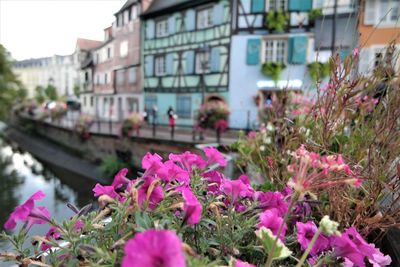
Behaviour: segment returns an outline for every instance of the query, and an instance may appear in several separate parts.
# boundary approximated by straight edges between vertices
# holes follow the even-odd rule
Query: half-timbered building
[[[203,102],[215,100],[229,101],[229,66],[231,23],[230,0],[155,0],[146,12],[142,15],[144,36],[142,40],[142,51],[144,63],[144,79],[143,86],[145,94],[145,108],[148,112],[157,107],[157,118],[159,123],[164,124],[168,123],[167,112],[168,108],[172,107],[178,116],[177,125],[183,125],[190,126],[194,123],[197,111]]]
[[[313,25],[309,18],[309,13],[312,9],[312,0],[233,0],[232,15],[232,28],[230,66],[230,95],[229,102],[231,106],[230,126],[236,128],[245,128],[254,126],[258,123],[260,109],[264,108],[265,103],[274,99],[279,99],[282,91],[304,89],[310,82],[307,73],[307,63],[315,60],[314,47],[314,34],[312,33]],[[261,71],[262,65],[267,62],[279,63],[286,66],[280,74],[278,80],[273,79]],[[277,14],[278,12],[284,15],[285,23],[283,29],[276,31],[269,25],[268,14]]]

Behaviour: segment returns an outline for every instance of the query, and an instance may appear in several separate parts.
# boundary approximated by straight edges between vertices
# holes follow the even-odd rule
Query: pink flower
[[[26,201],[22,204],[16,207],[4,225],[4,228],[8,230],[15,228],[17,221],[27,222],[27,226],[28,230],[33,224],[44,224],[50,221],[50,214],[48,210],[43,206],[35,207],[35,201],[44,198],[45,194],[40,190],[35,193]]]
[[[75,223],[74,227],[73,228],[75,231],[80,232],[85,226],[86,225],[82,222],[83,221],[78,219]]]
[[[318,229],[314,222],[310,221],[306,223],[298,222],[296,223],[297,231],[297,238],[302,250],[305,251],[309,245],[312,239],[318,230]],[[328,249],[330,244],[329,240],[330,239],[322,234],[321,233],[318,237],[311,250],[310,253],[311,256],[314,256],[323,251]]]
[[[250,131],[248,134],[248,138],[251,139],[256,139],[257,136],[257,132],[255,131]]]
[[[220,132],[224,132],[228,127],[228,123],[225,119],[221,119],[217,121],[216,121],[214,125],[214,128],[220,131]]]
[[[283,217],[286,213],[288,209],[288,206],[284,199],[283,195],[279,192],[256,192],[254,195],[256,200],[260,203],[260,209],[261,207],[264,211],[272,209],[276,209],[278,216],[279,216]]]
[[[213,171],[209,171],[202,174],[201,175],[204,179],[204,180],[208,182],[208,193],[214,194],[218,194],[220,192],[222,180],[225,179],[223,175],[223,174],[220,173],[216,171],[212,170]]]
[[[122,267],[185,267],[186,265],[184,254],[182,250],[182,243],[178,236],[174,232],[167,230],[161,230],[159,231],[151,229],[153,230],[148,230],[142,233],[137,233],[132,239],[127,242],[124,249],[125,255],[122,261]]]
[[[246,179],[242,179],[244,178],[240,179],[234,180],[224,179],[222,185],[222,190],[230,199],[234,204],[238,199],[239,198],[252,197],[253,193],[252,189],[250,185],[242,181]]]
[[[148,152],[143,158],[142,161],[142,168],[146,170],[144,174],[143,173],[143,177],[156,175],[161,178],[165,179],[167,175],[164,165],[162,162],[162,158],[158,154],[154,153],[154,155]]]
[[[356,48],[353,49],[353,55],[354,57],[358,57],[360,52],[359,50],[360,49],[356,47]]]
[[[116,192],[114,187],[112,186],[104,186],[98,183],[97,183],[93,189],[92,191],[94,192],[94,196],[97,197],[104,195],[106,195],[114,199],[121,201],[121,196]]]
[[[165,172],[166,176],[164,177],[159,177],[162,179],[168,182],[175,180],[179,182],[184,182],[182,183],[188,184],[190,180],[189,173],[188,171],[184,170],[175,164],[173,161],[169,160],[164,163]]]
[[[256,267],[255,265],[245,262],[241,261],[237,259],[235,259],[234,263],[234,267]]]
[[[219,151],[213,147],[208,147],[203,150],[208,159],[207,164],[217,163],[221,166],[224,167],[228,164],[227,163],[225,159]]]
[[[282,224],[283,220],[283,218],[278,216],[277,210],[273,209],[271,210],[267,210],[260,214],[260,222],[257,226],[258,228],[265,227],[271,230],[274,235],[277,235],[281,224]],[[287,228],[286,222],[280,234],[280,238],[283,242]]]
[[[190,152],[187,151],[181,154],[170,154],[169,157],[170,160],[181,165],[181,167],[190,172],[192,171],[193,166],[202,169],[206,167],[206,162],[199,156]]]
[[[113,182],[111,186],[115,188],[113,189],[117,189],[125,185],[128,185],[130,181],[126,176],[128,172],[128,169],[126,168],[122,168],[115,176]]]
[[[390,256],[386,256],[381,253],[373,244],[368,244],[359,234],[353,226],[344,232],[340,237],[335,237],[332,242],[332,245],[334,249],[334,252],[337,257],[341,257],[345,259],[348,266],[366,267],[364,260],[366,256],[369,262],[375,267],[381,266],[385,266],[390,265],[391,261]]]
[[[147,199],[148,201],[148,207],[153,210],[157,207],[158,203],[162,201],[164,197],[164,193],[162,188],[160,185],[156,185],[153,189],[148,199],[147,198],[149,188],[155,179],[149,176],[148,176],[144,178],[144,183],[139,187],[138,192],[138,201],[141,206],[143,206],[143,204]]]
[[[190,188],[186,187],[181,187],[183,188],[179,188],[176,190],[182,192],[182,195],[184,200],[184,204],[185,220],[188,224],[192,225],[196,224],[200,222],[202,210],[202,206]]]
[[[56,240],[60,238],[61,236],[61,235],[57,228],[53,227],[50,227],[49,231],[46,234],[45,239],[50,241],[51,240]],[[45,251],[53,246],[50,245],[50,243],[43,242],[41,245],[41,250],[43,251]]]

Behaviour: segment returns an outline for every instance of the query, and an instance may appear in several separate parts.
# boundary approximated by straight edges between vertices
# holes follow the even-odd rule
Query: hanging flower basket
[[[265,22],[265,26],[266,26],[268,30],[278,32],[284,32],[288,25],[289,19],[289,15],[285,12],[284,12],[280,10],[278,11],[269,11],[266,16]]]
[[[75,125],[75,132],[79,135],[82,140],[86,140],[90,138],[90,129],[94,122],[93,117],[87,114],[82,114],[79,118]]]
[[[140,113],[134,112],[133,112],[124,120],[122,125],[121,132],[122,136],[127,137],[131,135],[133,130],[137,131],[138,136],[139,134],[139,130],[143,122],[143,117]]]
[[[212,101],[205,103],[200,109],[199,114],[197,120],[197,124],[199,128],[206,129],[206,128],[215,129],[216,124],[218,121],[218,125],[222,126],[223,123],[221,123],[222,120],[226,122],[227,125],[227,123],[228,117],[230,113],[229,108],[227,104],[221,101]]]
[[[319,79],[323,79],[327,77],[328,76],[330,71],[330,67],[329,62],[325,63],[318,62],[314,62],[307,65],[307,66],[311,79],[315,82]]]
[[[279,81],[281,73],[286,67],[287,66],[283,63],[267,62],[263,63],[261,70],[263,74],[271,78],[276,83]]]

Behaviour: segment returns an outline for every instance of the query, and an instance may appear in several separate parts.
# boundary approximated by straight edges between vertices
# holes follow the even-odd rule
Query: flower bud
[[[320,223],[320,227],[322,231],[323,232],[329,236],[334,235],[340,235],[340,232],[337,230],[339,225],[337,222],[330,220],[329,216],[325,215],[321,220]]]

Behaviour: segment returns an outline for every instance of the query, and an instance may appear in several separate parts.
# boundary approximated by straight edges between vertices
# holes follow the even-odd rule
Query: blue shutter
[[[145,63],[144,61],[145,65],[144,67],[145,69],[145,75],[146,77],[150,77],[153,76],[154,62],[154,57],[151,55],[145,57]]]
[[[190,9],[186,11],[185,23],[186,29],[187,31],[191,31],[195,29],[195,19],[196,15],[194,10]]]
[[[252,0],[251,7],[251,12],[254,13],[265,12],[265,0]]]
[[[211,72],[220,72],[220,48],[218,47],[213,47],[211,51],[211,57],[210,68]]]
[[[312,0],[289,0],[289,10],[292,11],[308,11],[312,9]]]
[[[170,35],[174,34],[176,31],[176,18],[173,14],[172,16],[168,18],[168,30]]]
[[[148,20],[146,24],[146,38],[149,39],[153,39],[155,35],[155,25],[153,20]]]
[[[341,48],[339,53],[342,63],[344,60],[350,53],[349,49],[343,48]]]
[[[222,3],[219,3],[214,6],[213,15],[213,24],[215,25],[219,25],[223,23],[224,21],[224,7]]]
[[[289,38],[289,57],[288,59],[289,63],[296,64],[305,64],[306,62],[307,51],[308,41],[307,36],[295,36]]]
[[[174,65],[174,57],[173,53],[170,53],[166,55],[166,74],[169,75],[173,75]]]
[[[188,51],[184,54],[186,54],[186,64],[185,73],[188,74],[193,74],[194,70],[194,55],[195,57],[194,51]]]
[[[248,39],[247,44],[247,57],[246,61],[247,65],[258,65],[260,60],[260,54],[261,40],[259,39]]]

